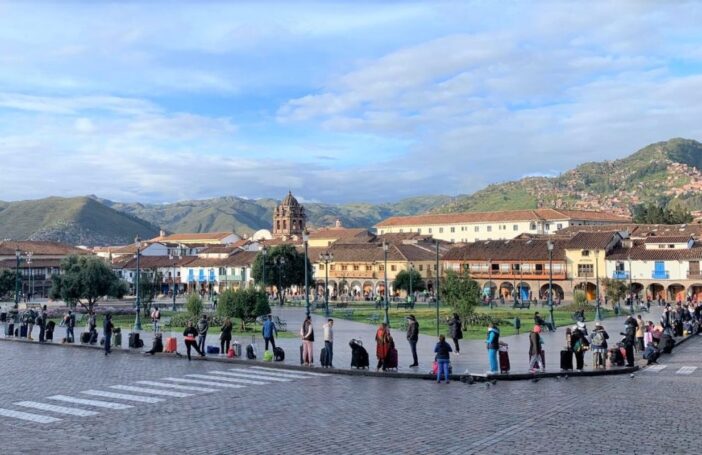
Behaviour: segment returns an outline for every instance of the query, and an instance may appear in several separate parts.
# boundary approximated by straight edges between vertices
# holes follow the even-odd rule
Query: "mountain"
[[[652,203],[668,207],[680,207],[691,211],[697,215],[702,214],[702,143],[693,140],[678,138],[652,144],[625,158],[611,161],[585,163],[556,177],[533,177],[489,186],[471,195],[459,196],[444,204],[434,207],[432,211],[437,213],[552,207],[570,209],[604,210],[624,215],[630,215],[632,206],[643,203]]]
[[[151,238],[158,235],[160,229],[146,221],[108,207],[89,197],[78,197],[70,198],[50,197],[45,199],[13,202],[0,202],[0,239],[33,240],[51,240],[76,245],[111,245],[131,243],[137,234],[143,238]]]
[[[260,229],[271,229],[273,212],[279,201],[272,199],[261,199],[253,200],[230,196],[201,200],[186,201],[168,204],[119,203],[91,196],[97,201],[114,209],[149,222],[171,232],[192,232],[235,231],[241,234],[250,234]],[[411,215],[425,212],[438,205],[447,203],[453,198],[446,196],[423,196],[402,200],[398,202],[378,205],[359,203],[336,205],[317,203],[304,203],[310,227],[332,226],[338,218],[345,227],[371,227],[382,219],[395,215]]]

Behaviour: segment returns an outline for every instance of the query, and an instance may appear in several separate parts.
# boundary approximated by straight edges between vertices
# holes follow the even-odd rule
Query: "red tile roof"
[[[466,261],[470,260],[493,261],[518,261],[522,260],[531,261],[547,261],[549,256],[547,239],[513,239],[507,240],[480,241],[463,244],[451,249],[440,258],[445,261]],[[553,260],[565,260],[565,246],[568,240],[558,239],[553,239]]]
[[[669,261],[684,260],[697,260],[702,259],[702,243],[696,241],[691,248],[679,249],[646,249],[643,241],[638,240],[631,248],[626,248],[622,247],[616,248],[607,256],[607,260],[618,260],[625,261],[631,258],[631,260]]]
[[[40,255],[55,256],[80,255],[92,254],[90,250],[79,248],[69,245],[56,242],[42,241],[22,241],[6,240],[0,242],[0,255],[9,255],[14,256],[17,248],[23,253],[30,252],[36,256]]]
[[[605,231],[603,232],[580,232],[573,236],[566,244],[566,249],[585,249],[589,250],[596,249],[604,249],[612,242],[615,236],[618,236],[617,231]]]

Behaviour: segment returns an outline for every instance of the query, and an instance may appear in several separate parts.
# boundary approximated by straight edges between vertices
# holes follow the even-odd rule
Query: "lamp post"
[[[633,290],[632,277],[631,258],[629,254],[628,256],[629,272],[629,284],[630,306],[630,311],[633,316],[634,311],[633,308]]]
[[[387,264],[388,250],[389,246],[384,240],[382,246],[384,254],[384,301],[384,311],[385,313],[384,318],[384,322],[389,328],[389,324],[388,305],[389,305],[388,298],[388,289],[387,268]]]
[[[262,253],[262,289],[266,295],[266,296],[268,300],[268,295],[266,292],[265,272],[266,266],[266,262],[267,254],[268,250],[264,245],[261,251]]]
[[[437,338],[439,335],[439,301],[440,303],[439,297],[440,293],[439,292],[439,281],[440,283],[439,276],[440,272],[439,257],[439,251],[440,247],[439,240],[437,239],[435,240],[436,244],[436,286],[436,330]]]
[[[413,265],[414,264],[410,262],[409,267],[409,287],[408,302],[411,306],[413,298],[412,291],[412,275],[414,270]]]
[[[329,317],[330,313],[329,312],[329,301],[328,278],[328,273],[329,263],[333,261],[333,254],[328,251],[319,254],[321,255],[319,257],[321,262],[325,263],[325,289],[324,293],[325,305],[325,316]]]
[[[214,270],[215,269],[211,268],[208,271],[208,287],[209,301],[212,301],[214,288],[214,280],[213,282],[214,274]]]
[[[170,260],[173,261],[172,268],[173,266],[172,279],[173,289],[173,293],[172,312],[176,312],[177,308],[176,307],[176,301],[177,289],[175,280],[176,274],[176,256],[175,256],[171,254],[169,257]],[[177,260],[181,260],[181,256],[177,256]]]
[[[277,288],[279,300],[281,306],[283,305],[282,282],[282,271],[284,266],[286,262],[285,257],[281,256],[278,256],[275,261],[278,269],[278,290]]]
[[[21,253],[18,247],[15,251],[16,259],[16,266],[15,273],[16,271],[15,288],[15,307],[17,310],[19,302],[20,284],[20,279],[19,270]]]
[[[138,236],[135,239],[137,267],[136,276],[136,282],[135,286],[136,292],[136,313],[134,327],[135,331],[142,331],[140,312],[141,308],[140,289],[140,258],[141,242]]]
[[[488,261],[488,277],[489,275],[488,282],[488,303],[491,310],[492,308],[492,291],[491,270],[492,269],[491,262],[491,257]]]
[[[28,281],[29,279],[28,286],[28,300],[29,302],[34,293],[33,290],[33,275],[31,266],[32,252],[27,252],[26,255],[27,259],[26,259],[28,274]]]
[[[552,261],[554,245],[552,241],[548,239],[547,246],[549,258],[549,288],[548,292],[549,314],[549,322],[554,331],[556,327],[553,312],[553,278]]]
[[[308,270],[308,249],[309,233],[306,229],[302,234],[304,246],[304,269],[305,291],[306,317],[310,317],[309,283]],[[327,273],[326,266],[325,267],[325,273]]]
[[[596,264],[595,262],[596,285],[596,308],[595,321],[601,321],[601,311],[599,283],[599,250],[595,250],[595,256]]]

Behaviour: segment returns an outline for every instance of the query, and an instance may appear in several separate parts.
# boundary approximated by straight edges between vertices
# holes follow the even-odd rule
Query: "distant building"
[[[282,201],[280,205],[275,209],[273,217],[273,237],[284,237],[301,236],[304,231],[306,226],[306,215],[304,207],[300,204],[290,191],[287,196]]]
[[[451,242],[473,242],[483,240],[505,240],[514,238],[522,234],[551,234],[558,230],[574,226],[617,224],[631,223],[631,219],[604,212],[547,209],[482,212],[472,212],[391,217],[379,223],[375,226],[379,235],[412,232]]]

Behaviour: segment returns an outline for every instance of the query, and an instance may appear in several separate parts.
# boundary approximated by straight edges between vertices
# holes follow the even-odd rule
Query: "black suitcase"
[[[128,343],[129,348],[136,349],[143,347],[143,343],[140,339],[139,333],[135,332],[133,332],[129,334],[129,345]]]
[[[254,347],[252,344],[248,344],[250,345],[247,345],[246,352],[247,359],[252,360],[256,359],[256,355],[255,352]]]
[[[506,351],[499,351],[498,354],[499,360],[499,364],[500,372],[503,373],[507,373],[509,372],[511,368],[510,364],[509,353]]]
[[[300,364],[302,365],[304,364],[303,353],[303,347],[304,346],[300,345],[300,350],[299,348],[300,354]]]
[[[573,352],[570,350],[560,350],[560,369],[564,371],[569,371],[573,370]]]
[[[328,351],[326,347],[325,347],[321,349],[320,356],[320,362],[322,367],[327,367],[331,366],[331,365],[328,358]]]
[[[664,334],[661,338],[660,343],[662,352],[668,354],[672,353],[673,348],[674,346],[674,342],[671,336],[666,334]]]
[[[82,332],[80,336],[80,342],[84,344],[86,344],[90,342],[91,334],[90,332]]]
[[[367,352],[363,346],[355,342],[349,342],[352,350],[351,367],[360,369],[369,368],[369,357]]]
[[[281,347],[277,347],[273,350],[275,362],[276,361],[284,361],[285,357],[285,355],[284,351]]]
[[[391,348],[385,360],[385,368],[388,369],[398,369],[398,354],[397,349],[393,348]]]
[[[10,337],[14,336],[14,324],[8,322],[5,327],[5,335],[6,337]]]
[[[53,334],[55,326],[55,322],[53,321],[49,321],[46,326],[45,333],[45,340],[49,341],[53,340]]]
[[[24,324],[20,326],[19,337],[22,338],[26,338],[27,336],[28,326]]]

